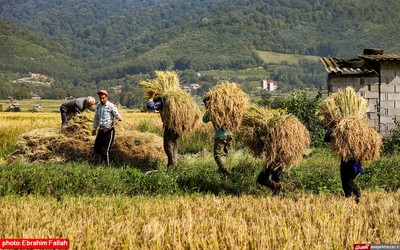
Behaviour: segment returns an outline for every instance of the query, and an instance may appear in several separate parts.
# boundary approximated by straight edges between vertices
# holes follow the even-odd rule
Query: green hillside
[[[400,53],[400,25],[400,2],[393,0],[290,0],[275,1],[255,0],[118,0],[114,1],[98,0],[42,0],[0,1],[0,18],[14,24],[19,28],[1,28],[1,51],[0,75],[8,79],[15,79],[19,75],[34,71],[47,74],[62,82],[57,87],[64,90],[66,94],[75,93],[74,89],[84,86],[105,87],[123,82],[125,91],[136,91],[137,80],[145,78],[155,70],[177,69],[187,83],[200,82],[205,85],[215,84],[220,78],[226,78],[226,73],[216,76],[214,72],[226,72],[239,70],[258,69],[246,76],[240,73],[227,77],[255,86],[260,76],[264,75],[278,82],[285,92],[293,88],[319,87],[325,84],[326,74],[317,58],[322,56],[351,57],[362,52],[364,48],[384,47],[386,53]],[[205,74],[200,77],[193,72],[213,72],[212,76]],[[73,85],[62,85],[66,82],[73,82]]]
[[[86,67],[85,64],[75,59],[71,59],[67,54],[66,49],[61,46],[54,43],[51,43],[42,37],[25,30],[18,29],[11,25],[4,22],[0,21],[0,71],[3,77],[14,74],[25,75],[29,74],[29,72],[46,74],[59,79],[73,79],[82,78],[84,72]]]
[[[253,51],[269,51],[290,54],[348,57],[362,52],[363,47],[382,47],[387,52],[400,52],[400,45],[397,41],[400,34],[399,21],[400,2],[393,0],[294,0],[276,1],[254,0],[156,0],[149,1],[133,0],[106,1],[102,0],[27,0],[25,1],[6,1],[1,4],[0,17],[18,25],[38,33],[53,41],[63,45],[74,58],[83,60],[95,69],[97,78],[120,76],[138,72],[145,72],[170,67],[200,70],[213,69],[243,68],[251,66],[259,66],[259,57]]]

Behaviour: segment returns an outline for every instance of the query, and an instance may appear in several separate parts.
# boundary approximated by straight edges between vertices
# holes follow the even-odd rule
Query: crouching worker
[[[227,168],[225,160],[226,158],[231,144],[232,138],[228,131],[218,127],[213,121],[212,123],[215,131],[214,142],[214,159],[218,167],[218,172],[222,174],[223,175],[229,175],[230,173]],[[209,115],[208,111],[207,110],[203,117],[203,122],[206,123],[210,122]],[[203,102],[203,103],[207,109],[209,99],[204,97]]]
[[[60,110],[62,123],[62,127],[64,127],[68,125],[68,120],[73,116],[77,114],[81,113],[86,109],[91,109],[94,104],[95,104],[95,100],[93,97],[89,96],[90,97],[84,97],[78,98],[68,101],[64,103],[60,106]]]
[[[122,121],[122,117],[119,113],[116,106],[112,103],[108,101],[108,92],[105,90],[101,90],[97,93],[101,103],[97,105],[94,120],[92,135],[97,135],[95,140],[94,149],[96,153],[101,155],[102,163],[110,167],[110,150],[115,137],[114,120]]]

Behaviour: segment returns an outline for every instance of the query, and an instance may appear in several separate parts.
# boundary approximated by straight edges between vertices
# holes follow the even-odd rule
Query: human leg
[[[214,158],[216,163],[218,167],[218,171],[223,174],[229,174],[229,172],[226,166],[226,157],[229,149],[230,141],[227,137],[222,137],[224,138],[215,138],[214,143]]]
[[[178,144],[179,136],[177,133],[165,126],[164,127],[164,145],[163,143],[165,153],[166,153],[168,159],[167,166],[170,167],[175,167],[177,166],[178,148]]]

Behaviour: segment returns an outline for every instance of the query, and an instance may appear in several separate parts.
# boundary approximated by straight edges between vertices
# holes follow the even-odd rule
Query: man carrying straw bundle
[[[221,82],[205,94],[206,96],[203,101],[206,109],[206,113],[203,117],[203,122],[206,123],[211,121],[215,130],[214,143],[214,158],[218,168],[218,172],[224,175],[228,175],[229,173],[225,161],[232,140],[231,133],[239,128],[244,113],[247,109],[249,104],[249,98],[247,94],[242,91],[236,83],[226,82]]]
[[[228,153],[232,139],[232,138],[228,131],[218,127],[215,123],[216,122],[212,122],[215,131],[214,142],[214,157],[215,161],[217,164],[218,168],[218,172],[224,175],[229,175],[230,173],[227,168],[226,166],[225,159]],[[203,117],[203,122],[206,123],[210,122],[209,114],[207,110]],[[207,109],[209,99],[208,97],[203,100],[203,103]]]
[[[146,96],[148,96],[147,108],[151,110],[156,110],[160,111],[160,115],[163,123],[164,133],[163,137],[164,141],[163,146],[168,159],[167,166],[175,168],[177,167],[178,148],[178,141],[182,133],[191,131],[195,129],[198,123],[200,116],[200,110],[197,104],[193,100],[190,95],[180,88],[179,83],[179,79],[177,73],[172,71],[156,71],[157,78],[149,82],[143,81],[139,83],[146,88]]]
[[[167,167],[171,167],[175,168],[177,167],[178,149],[178,142],[180,135],[170,128],[167,125],[163,124],[164,133],[163,134],[163,142],[164,150],[168,158]],[[155,110],[159,111],[162,110],[163,106],[163,102],[162,98],[158,97],[155,101],[154,99],[157,93],[156,91],[152,91],[151,94],[150,99],[149,99],[147,104],[147,108],[151,110]]]
[[[253,105],[245,115],[242,122],[242,126],[240,131],[245,143],[252,151],[257,156],[264,156],[265,160],[263,169],[257,177],[257,182],[261,185],[266,186],[271,189],[274,195],[279,195],[283,186],[280,184],[282,172],[289,170],[292,164],[302,158],[302,153],[308,148],[310,141],[309,132],[305,127],[295,116],[272,111],[268,109]]]
[[[97,135],[95,140],[94,149],[95,152],[101,155],[102,163],[107,165],[109,168],[110,164],[110,150],[115,137],[114,120],[122,121],[122,117],[119,113],[116,106],[112,103],[108,101],[108,92],[105,90],[101,90],[97,93],[101,103],[97,105],[94,120],[92,135]],[[98,127],[98,132],[96,131]]]
[[[361,163],[367,161],[373,160],[379,157],[382,144],[382,139],[378,132],[366,121],[365,117],[367,109],[367,101],[356,94],[353,88],[347,87],[344,91],[340,90],[336,93],[333,93],[320,103],[318,110],[318,114],[322,122],[329,129],[325,137],[325,141],[330,142],[333,150],[340,158],[340,173],[343,190],[346,198],[354,195],[357,203],[360,201],[361,192],[354,181],[358,174],[364,172]]]
[[[71,117],[83,112],[86,109],[90,109],[95,104],[95,100],[93,97],[89,96],[88,97],[84,97],[78,98],[68,101],[64,103],[60,106],[60,110],[62,123],[62,128],[63,128],[68,125],[68,121]]]

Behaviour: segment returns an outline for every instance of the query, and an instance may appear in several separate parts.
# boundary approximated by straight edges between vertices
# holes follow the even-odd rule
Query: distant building
[[[321,60],[328,74],[327,86],[329,93],[336,92],[340,89],[344,89],[348,86],[352,86],[360,96],[364,97],[368,102],[367,120],[373,126],[385,137],[389,132],[396,127],[394,119],[400,120],[400,54],[384,54],[384,50],[379,48],[371,48],[369,49],[364,49],[363,54],[359,55],[355,58],[331,58],[323,57]]]
[[[195,83],[191,84],[190,83],[190,88],[195,90],[196,89],[200,88],[201,86],[199,84]]]
[[[36,93],[32,92],[31,92],[30,93],[31,98],[37,100],[42,98]]]
[[[261,81],[261,89],[264,90],[272,92],[277,90],[277,82],[272,80],[266,79],[268,78],[263,78]]]
[[[111,88],[114,92],[115,93],[121,93],[122,91],[122,87],[120,84],[119,86],[111,87]]]
[[[13,102],[15,103],[12,103],[9,107],[10,110],[13,111],[20,111],[21,105],[19,103]]]

